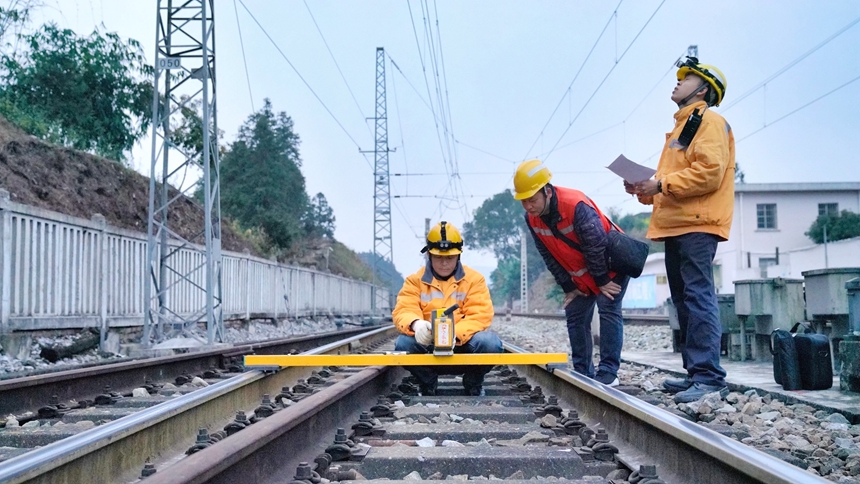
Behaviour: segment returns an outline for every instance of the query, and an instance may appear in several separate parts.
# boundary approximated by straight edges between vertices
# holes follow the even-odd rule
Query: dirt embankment
[[[110,160],[41,141],[23,132],[0,116],[0,187],[8,191],[12,201],[87,219],[98,213],[104,216],[109,225],[142,232],[147,232],[149,178]],[[171,229],[190,240],[202,232],[204,220],[202,207],[194,200],[186,198],[178,203],[174,203],[168,216]],[[254,253],[250,244],[235,234],[227,224],[222,224],[222,249],[241,252],[245,248]],[[198,237],[193,242],[203,244],[202,238]]]

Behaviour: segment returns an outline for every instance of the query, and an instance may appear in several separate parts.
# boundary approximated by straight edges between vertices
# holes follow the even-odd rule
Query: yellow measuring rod
[[[244,357],[244,363],[246,367],[310,367],[333,366],[421,366],[444,365],[517,365],[563,363],[567,363],[568,358],[566,353],[492,353],[456,354],[445,356],[436,356],[432,354],[419,354],[389,353],[382,354],[309,355],[248,355]]]

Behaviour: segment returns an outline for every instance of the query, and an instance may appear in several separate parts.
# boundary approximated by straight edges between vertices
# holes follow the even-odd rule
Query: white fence
[[[146,234],[108,226],[99,214],[88,220],[11,202],[7,191],[0,189],[0,314],[0,333],[22,330],[97,327],[139,326],[143,324],[144,294],[147,243]],[[245,254],[222,252],[222,305],[225,319],[271,318],[328,315],[362,315],[371,313],[372,284],[298,267],[287,266]],[[172,308],[181,313],[189,312],[203,304],[203,293],[187,281],[179,281],[171,287],[168,296]],[[178,260],[190,268],[202,263],[202,256],[195,251],[185,250],[178,254]],[[384,300],[389,301],[387,288],[379,288]]]

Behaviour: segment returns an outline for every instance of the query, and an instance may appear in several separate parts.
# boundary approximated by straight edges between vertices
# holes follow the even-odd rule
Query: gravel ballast
[[[661,408],[802,468],[833,482],[845,484],[860,484],[860,425],[853,425],[840,413],[817,409],[805,404],[786,405],[775,396],[762,391],[750,390],[744,393],[732,392],[724,399],[717,394],[711,394],[689,404],[675,404],[671,395],[662,391],[662,381],[676,376],[646,366],[622,363],[618,375],[622,385],[638,386],[644,391],[639,397]],[[504,340],[528,350],[546,352],[570,352],[565,322],[561,320],[545,320],[514,317],[507,323],[504,316],[495,317],[492,327]],[[656,351],[671,351],[671,329],[665,326],[625,326],[623,351],[639,352]]]

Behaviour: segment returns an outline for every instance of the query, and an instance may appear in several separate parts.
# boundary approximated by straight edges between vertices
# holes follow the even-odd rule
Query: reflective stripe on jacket
[[[655,178],[662,181],[662,192],[652,197],[640,197],[641,202],[654,205],[647,237],[654,240],[696,232],[715,234],[723,240],[728,240],[733,217],[735,164],[735,140],[730,126],[722,116],[706,108],[707,104],[703,101],[686,106],[675,113],[675,126],[672,132],[666,134],[666,140],[656,173]],[[690,114],[697,109],[704,109],[702,122],[689,147],[685,149],[677,145],[677,140]]]
[[[527,214],[526,220],[534,235],[545,247],[556,262],[563,267],[570,277],[577,289],[587,294],[598,294],[600,291],[593,277],[588,271],[585,256],[555,236],[550,228],[541,218]],[[611,222],[585,194],[578,190],[561,187],[553,186],[553,192],[557,200],[556,205],[560,220],[556,225],[558,232],[581,246],[582,244],[574,228],[576,224],[576,208],[579,203],[584,203],[593,208],[599,217],[602,224],[602,229],[606,232],[610,231],[612,227]],[[609,279],[616,277],[614,272],[609,272]]]
[[[459,263],[453,275],[445,281],[438,280],[433,275],[428,257],[426,266],[415,273],[407,277],[397,297],[397,302],[392,314],[394,324],[401,333],[411,336],[415,335],[410,326],[416,320],[431,321],[431,312],[436,309],[443,309],[459,303],[459,308],[454,312],[455,330],[458,345],[462,345],[470,339],[474,333],[488,329],[494,315],[494,311],[489,291],[483,276],[470,268]]]

